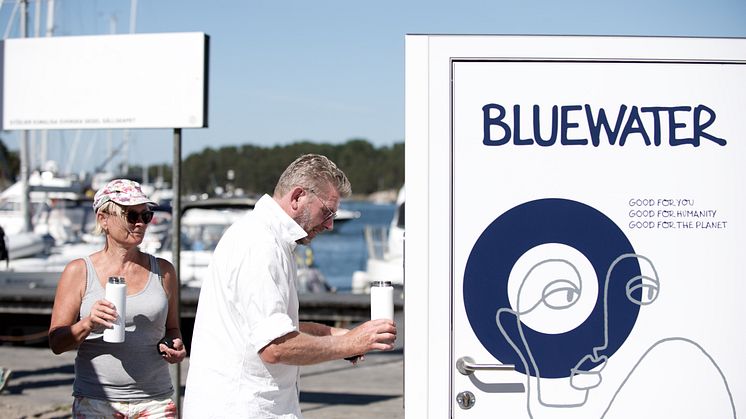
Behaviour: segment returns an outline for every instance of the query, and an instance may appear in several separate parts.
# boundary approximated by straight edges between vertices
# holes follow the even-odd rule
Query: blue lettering
[[[554,105],[552,108],[552,126],[551,135],[549,139],[545,139],[541,137],[540,120],[540,109],[539,105],[533,105],[533,125],[535,140],[538,145],[543,146],[551,146],[556,142],[557,134],[558,122],[557,124],[558,116],[558,106]]]
[[[482,107],[483,115],[483,145],[494,146],[507,144],[509,142],[511,135],[510,127],[502,121],[506,113],[505,108],[497,104],[489,104]],[[502,128],[505,134],[500,140],[492,140],[491,135],[491,126],[496,125]],[[494,118],[490,117],[490,110],[497,109],[498,111],[498,116]]]
[[[513,109],[514,115],[514,123],[513,127],[514,133],[514,145],[531,145],[535,142],[530,138],[525,139],[521,139],[520,134],[520,105],[514,105]]]
[[[631,134],[635,133],[639,133],[643,138],[647,146],[651,145],[649,136],[645,130],[641,120],[639,114],[637,106],[632,106],[627,122],[623,131],[620,138],[619,146],[624,146],[626,142],[627,137]]]
[[[691,144],[695,146],[695,147],[699,145],[694,143],[694,138],[676,138],[676,129],[686,127],[686,123],[677,123],[675,117],[675,112],[690,112],[692,108],[689,106],[678,106],[669,108],[669,143],[671,146],[675,146],[687,144]]]
[[[712,129],[717,117],[714,110],[702,104],[695,107],[687,106],[647,106],[643,107],[620,105],[616,117],[608,117],[607,110],[599,107],[595,114],[591,105],[552,105],[551,115],[544,115],[544,129],[542,133],[542,110],[540,105],[533,105],[530,113],[524,113],[522,122],[521,104],[512,105],[513,116],[508,119],[506,108],[499,104],[491,103],[483,106],[483,144],[489,146],[498,146],[512,143],[519,146],[536,144],[544,148],[556,144],[567,145],[592,145],[597,148],[601,143],[604,134],[609,145],[625,146],[632,135],[639,135],[645,145],[658,147],[666,143],[671,146],[690,145],[697,148],[705,139],[724,147],[728,141],[705,131]],[[522,137],[520,128],[525,128],[534,134]],[[687,134],[692,134],[691,138],[682,135],[682,129]],[[584,118],[575,112],[585,112]],[[681,112],[686,113],[686,117],[681,116]],[[547,121],[551,125],[547,129]],[[583,133],[590,137],[584,138]],[[663,127],[667,122],[667,129]]]
[[[619,111],[615,125],[613,129],[610,127],[604,107],[599,109],[597,120],[593,121],[593,113],[590,106],[586,104],[585,108],[588,121],[592,144],[597,147],[600,143],[600,129],[604,128],[605,132],[610,144],[613,145],[616,143],[617,136],[621,126],[627,107],[626,105],[621,105]]]
[[[660,111],[666,111],[670,108],[662,107],[643,107],[639,110],[644,113],[652,113],[654,122],[653,144],[656,146],[660,146],[661,142],[661,134]]]
[[[577,111],[583,108],[579,105],[570,105],[566,106],[561,106],[561,139],[560,141],[562,145],[588,145],[588,140],[584,138],[580,139],[574,139],[568,138],[568,133],[567,131],[571,128],[578,128],[580,123],[568,121],[568,114],[573,111]]]
[[[694,133],[695,147],[699,146],[700,142],[700,137],[710,140],[721,146],[726,146],[726,140],[706,133],[703,131],[712,125],[716,118],[715,111],[704,105],[697,105],[694,110],[694,115],[693,119],[694,123]],[[709,115],[709,119],[705,123],[701,123],[701,114],[704,110]]]

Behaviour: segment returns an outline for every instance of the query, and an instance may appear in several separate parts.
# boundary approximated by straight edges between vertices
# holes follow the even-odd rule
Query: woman
[[[148,205],[154,203],[142,191],[139,183],[126,179],[117,179],[110,182],[96,193],[93,204],[96,218],[95,233],[105,235],[104,248],[84,258],[74,260],[65,267],[57,287],[49,334],[50,347],[56,355],[76,348],[73,417],[126,417],[177,418],[176,407],[170,396],[173,392],[167,363],[179,363],[187,356],[179,328],[179,315],[176,301],[179,283],[173,266],[167,261],[142,252],[138,249],[153,214]],[[104,299],[106,283],[111,276],[124,277],[126,285],[125,324],[125,342],[109,343],[103,341],[103,329],[111,328],[118,315],[114,305]],[[173,339],[172,349],[158,342],[164,337]]]

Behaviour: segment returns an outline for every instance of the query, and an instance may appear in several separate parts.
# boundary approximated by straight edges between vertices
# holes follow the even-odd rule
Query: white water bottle
[[[105,299],[113,303],[117,312],[117,317],[113,324],[113,328],[108,328],[104,330],[103,337],[103,341],[111,343],[121,343],[125,341],[126,296],[126,286],[124,277],[117,277],[113,276],[108,278],[105,290]]]
[[[370,294],[371,300],[371,320],[380,319],[394,319],[393,288],[390,281],[373,281],[371,284]]]

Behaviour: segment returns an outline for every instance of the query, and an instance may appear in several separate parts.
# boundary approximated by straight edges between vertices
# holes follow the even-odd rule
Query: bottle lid
[[[125,284],[125,279],[124,277],[120,277],[112,276],[108,278],[108,283],[113,284]]]
[[[382,281],[378,280],[376,281],[372,281],[371,283],[371,287],[389,287],[392,285],[391,281]]]

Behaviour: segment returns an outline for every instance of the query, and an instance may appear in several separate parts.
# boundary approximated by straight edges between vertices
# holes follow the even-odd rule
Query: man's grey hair
[[[317,193],[327,193],[329,185],[339,192],[340,198],[346,198],[350,196],[351,192],[351,186],[349,181],[343,171],[337,167],[335,163],[323,155],[313,154],[307,154],[299,157],[287,167],[279,179],[274,191],[274,196],[279,197],[283,196],[289,192],[295,187],[301,187],[306,189],[310,189]]]

